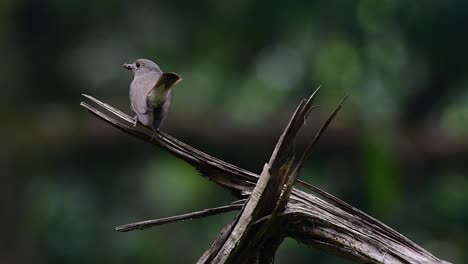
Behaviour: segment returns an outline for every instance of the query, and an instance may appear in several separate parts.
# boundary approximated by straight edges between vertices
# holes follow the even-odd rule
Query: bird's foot
[[[133,119],[133,127],[136,127],[138,121],[138,117],[136,114]]]
[[[153,130],[153,133],[151,137],[151,141],[155,138],[156,134],[156,131],[158,130]]]

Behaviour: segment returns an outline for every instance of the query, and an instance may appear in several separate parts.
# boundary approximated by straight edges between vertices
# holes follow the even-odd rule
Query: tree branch
[[[146,229],[152,227],[186,220],[190,220],[209,216],[228,212],[241,209],[243,205],[241,204],[233,204],[214,208],[205,209],[200,211],[170,217],[151,220],[142,221],[115,227],[116,231],[125,232],[134,230],[139,229],[139,230]]]
[[[256,250],[274,251],[281,241],[282,237],[289,236],[303,243],[320,248],[343,257],[369,263],[448,263],[438,259],[418,245],[379,221],[340,200],[332,195],[312,186],[313,191],[323,197],[323,200],[314,194],[308,194],[293,187],[284,211],[272,220],[276,229],[267,228],[267,233],[257,233],[266,222],[270,221],[271,216],[261,215],[272,210],[266,210],[262,214],[252,214],[252,221],[247,221],[254,227],[247,228],[239,241],[246,241],[238,250],[250,250],[256,246],[250,244],[244,238],[254,236],[263,247]],[[231,191],[236,196],[242,198],[250,197],[247,203],[251,202],[253,189],[258,187],[258,175],[213,157],[182,142],[159,130],[153,139],[153,131],[140,125],[133,127],[131,117],[89,96],[84,96],[108,112],[108,115],[83,101],[81,105],[99,118],[130,135],[158,146],[164,150],[194,166],[204,177]],[[216,251],[223,247],[224,243],[231,235],[242,214],[246,214],[245,206],[235,221],[226,226],[210,248]],[[277,181],[278,176],[282,176],[289,171],[293,153],[291,147],[279,152],[278,157],[287,152],[286,158],[281,162],[280,173],[271,173],[271,178]],[[210,252],[205,252],[199,263],[210,263]],[[256,204],[260,205],[271,206],[272,201],[267,200],[263,203],[260,199]],[[304,110],[310,99],[302,102],[297,111]],[[295,126],[297,119],[295,114],[289,123]],[[267,256],[264,260],[260,254],[257,261],[269,261]],[[236,252],[227,250],[229,256],[234,256]],[[304,120],[300,120],[300,128]],[[275,194],[276,190],[270,190]]]

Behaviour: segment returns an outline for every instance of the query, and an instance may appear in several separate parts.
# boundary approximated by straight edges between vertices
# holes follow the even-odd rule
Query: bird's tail
[[[155,88],[157,88],[161,87],[165,90],[167,90],[182,80],[181,76],[175,73],[169,72],[167,72],[162,74],[155,85],[154,89]]]

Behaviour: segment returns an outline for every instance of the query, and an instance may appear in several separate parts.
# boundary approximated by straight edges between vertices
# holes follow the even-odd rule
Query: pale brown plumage
[[[163,73],[157,64],[147,59],[139,59],[131,64],[124,64],[125,68],[133,71],[134,75],[134,78],[130,86],[130,98],[132,110],[136,113],[135,120],[135,125],[137,120],[141,122],[144,125],[150,125],[155,131],[159,128],[166,116],[171,102],[173,86],[182,79],[178,74],[172,73]]]

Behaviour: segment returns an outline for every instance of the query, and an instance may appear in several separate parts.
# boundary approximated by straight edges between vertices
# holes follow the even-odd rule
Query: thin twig
[[[341,108],[346,99],[350,96],[346,95],[339,103],[334,110],[330,115],[316,134],[313,140],[308,146],[305,151],[298,164],[298,170],[302,169],[302,167],[305,161],[311,153],[315,146],[318,142],[323,134],[326,130],[331,122],[334,118]]]
[[[305,151],[295,168],[289,177],[284,191],[279,199],[277,207],[273,213],[273,215],[276,215],[283,211],[289,199],[290,194],[293,189],[294,184],[299,176],[305,161],[311,153],[314,147],[328,127],[331,122],[341,108],[343,103],[348,98],[347,94],[340,102],[324,123],[317,133],[312,141],[308,146]]]
[[[149,228],[154,226],[158,226],[170,223],[201,218],[209,216],[228,212],[241,209],[243,205],[241,204],[233,204],[214,208],[205,209],[200,211],[170,217],[151,220],[142,221],[115,227],[116,231],[123,232],[131,231],[138,229],[140,230]]]

